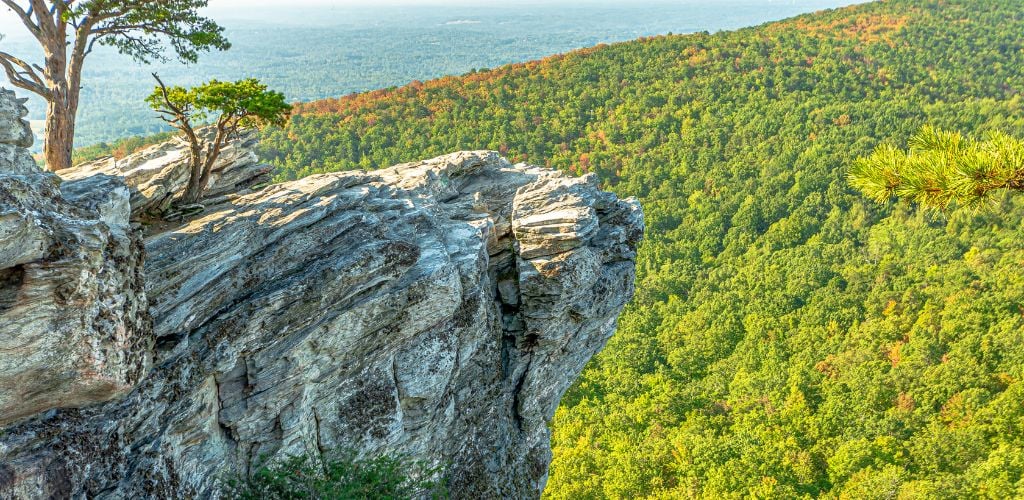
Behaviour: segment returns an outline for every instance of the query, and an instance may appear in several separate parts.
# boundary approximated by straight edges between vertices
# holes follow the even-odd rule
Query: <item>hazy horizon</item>
[[[853,0],[642,0],[631,2],[600,0],[540,2],[533,0],[484,1],[480,0],[299,0],[286,3],[272,0],[213,0],[205,13],[223,26],[233,45],[231,51],[203,54],[198,64],[187,66],[171,61],[144,66],[101,46],[86,64],[77,138],[79,147],[128,135],[145,135],[164,129],[141,100],[152,88],[152,71],[179,85],[192,85],[211,78],[229,80],[256,76],[287,95],[288,99],[306,101],[393,86],[548,56],[603,43],[612,43],[660,34],[731,30],[814,11],[860,3]],[[39,60],[40,48],[8,9],[0,9],[0,32],[12,35],[0,42],[0,48],[30,60]],[[42,119],[46,107],[40,98],[30,96],[30,116],[34,120]],[[0,85],[8,83],[0,74]]]

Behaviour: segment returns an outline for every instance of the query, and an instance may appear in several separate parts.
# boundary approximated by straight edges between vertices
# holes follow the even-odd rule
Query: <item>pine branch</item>
[[[993,193],[1004,190],[1024,191],[1024,143],[1004,134],[991,134],[981,141],[955,133],[926,127],[909,140],[910,149],[905,151],[886,145],[878,147],[870,156],[859,159],[851,166],[848,176],[850,184],[875,201],[884,203],[894,197],[914,202],[926,208],[943,210],[956,207],[980,207],[990,200]]]

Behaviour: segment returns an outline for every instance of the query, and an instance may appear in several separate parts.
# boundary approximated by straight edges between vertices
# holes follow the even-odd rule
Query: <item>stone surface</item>
[[[38,169],[27,148],[32,145],[33,137],[29,124],[24,119],[27,113],[23,100],[17,99],[13,91],[0,88],[0,172],[11,174],[26,174],[36,172]]]
[[[0,497],[215,497],[218,475],[251,471],[264,457],[353,447],[365,456],[402,453],[443,466],[454,498],[536,498],[543,487],[550,458],[548,424],[563,392],[613,333],[618,315],[633,293],[635,251],[644,227],[639,205],[600,191],[593,178],[573,178],[545,169],[508,163],[494,152],[465,152],[377,171],[318,175],[239,196],[226,195],[186,225],[147,238],[145,273],[154,324],[154,367],[126,397],[87,407],[52,411],[0,429]]]
[[[141,235],[128,222],[128,188],[114,179],[101,177],[60,185],[56,176],[40,171],[24,148],[30,146],[32,137],[22,119],[24,109],[11,92],[0,90],[0,145],[28,160],[6,165],[0,155],[0,426],[57,407],[77,407],[113,399],[131,390],[149,367],[149,345],[152,339],[143,284]]]
[[[148,212],[164,210],[183,193],[189,177],[188,150],[183,139],[176,138],[169,141],[145,148],[121,159],[106,157],[59,172],[60,176],[67,180],[83,179],[97,175],[120,177],[131,189],[131,202],[135,216]],[[247,131],[224,148],[214,165],[203,203],[216,202],[222,195],[243,193],[248,187],[269,181],[272,166],[260,162],[252,149],[258,139],[255,132]]]

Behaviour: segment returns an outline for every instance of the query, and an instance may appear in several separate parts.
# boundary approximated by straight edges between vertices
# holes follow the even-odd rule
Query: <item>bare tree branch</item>
[[[51,40],[55,37],[56,28],[53,22],[53,18],[48,9],[44,0],[30,0],[30,7],[36,19],[36,25],[40,34],[40,41],[44,41],[44,37]]]
[[[20,7],[15,0],[0,0],[0,2],[9,8],[15,13],[30,32],[38,39],[40,39],[41,34],[39,26],[32,20],[32,6],[29,7],[28,12]]]
[[[4,52],[0,52],[0,59],[8,60],[8,61],[23,69],[18,73],[23,73],[27,76],[32,79],[33,82],[41,86],[45,86],[44,82],[35,70],[38,69],[38,66],[32,66],[25,61],[10,54]]]
[[[11,83],[22,88],[33,92],[47,99],[52,95],[44,82],[30,64],[12,55],[0,51],[0,66],[3,66],[6,74]]]
[[[157,116],[162,120],[173,126],[187,133],[191,136],[193,135],[191,124],[189,122],[187,112],[173,103],[170,98],[168,89],[156,72],[151,74],[157,82],[161,91],[162,99],[167,109],[163,110],[157,109],[157,112],[174,117],[170,119],[164,116]]]
[[[76,27],[74,45],[72,50],[67,73],[69,81],[69,86],[77,89],[81,83],[81,75],[85,58],[89,51],[91,44],[88,34],[92,25],[90,18],[86,17],[81,22],[81,26]]]

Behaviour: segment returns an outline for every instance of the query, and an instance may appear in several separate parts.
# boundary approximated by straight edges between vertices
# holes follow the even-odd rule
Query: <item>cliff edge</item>
[[[0,93],[0,332],[26,339],[18,349],[0,349],[0,497],[215,497],[218,476],[249,471],[267,457],[349,447],[366,456],[401,453],[443,467],[453,498],[537,497],[544,486],[550,457],[548,423],[565,391],[614,331],[617,317],[633,293],[635,251],[644,229],[640,205],[599,190],[594,176],[576,178],[529,165],[513,165],[493,152],[463,152],[377,171],[325,174],[238,194],[216,193],[199,216],[137,243],[142,230],[128,219],[168,195],[145,196],[115,162],[90,175],[63,172],[64,183],[22,162],[11,168],[3,160],[27,144],[8,129],[20,127],[20,107],[9,93]],[[44,337],[76,354],[64,364],[89,367],[36,378],[31,392],[19,387],[16,369],[40,349],[28,340]],[[29,269],[99,269],[77,282],[101,284],[74,308],[61,307],[60,294]],[[45,228],[47,251],[15,252],[30,236],[23,227]],[[39,401],[27,411],[6,403],[23,397],[27,391]],[[44,323],[26,321],[31,310],[51,303]],[[46,187],[26,189],[23,176],[37,176]],[[90,391],[89,377],[114,381]],[[72,262],[53,247],[85,258]],[[96,345],[103,345],[104,361],[96,364]],[[85,387],[77,392],[63,389],[77,380]],[[85,238],[89,226],[102,236]]]

